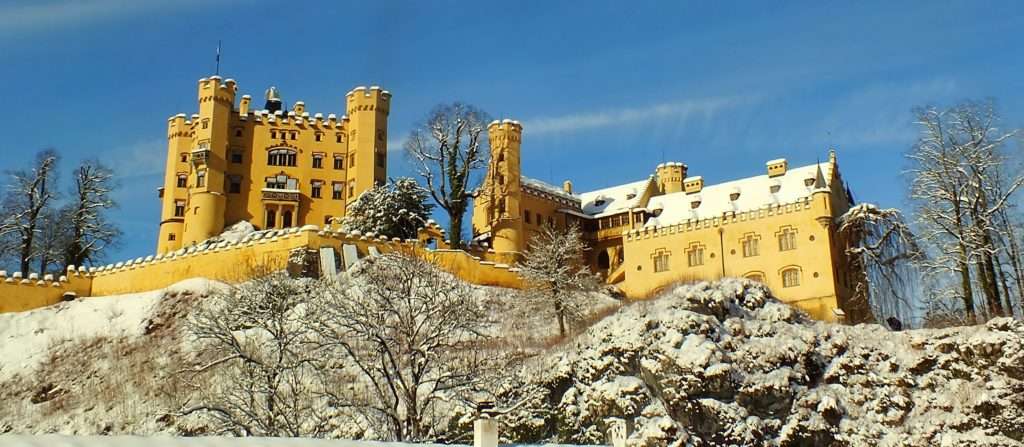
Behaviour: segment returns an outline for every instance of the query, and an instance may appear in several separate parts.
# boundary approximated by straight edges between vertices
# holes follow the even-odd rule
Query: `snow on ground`
[[[0,435],[0,447],[137,447],[141,446],[152,447],[397,447],[410,446],[423,447],[440,446],[440,444],[420,444],[338,440],[289,438],[268,438],[196,437],[190,438],[123,436],[66,436],[56,435],[34,436]]]
[[[204,279],[188,279],[175,284],[163,290],[114,296],[81,299],[23,312],[0,314],[0,381],[11,378],[15,373],[31,373],[49,354],[49,348],[54,344],[86,337],[128,337],[142,335],[144,321],[149,317],[154,305],[166,293],[187,290],[202,293],[211,287],[211,282]]]

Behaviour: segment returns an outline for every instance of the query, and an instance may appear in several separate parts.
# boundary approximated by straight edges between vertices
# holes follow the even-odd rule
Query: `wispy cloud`
[[[28,1],[8,3],[0,8],[0,34],[19,34],[37,31],[60,29],[58,27],[73,23],[81,24],[144,14],[170,9],[177,9],[209,3],[202,0],[53,0],[49,1]]]
[[[685,120],[693,118],[711,118],[725,110],[758,101],[756,97],[723,96],[649,105],[645,107],[609,109],[599,111],[583,112],[559,116],[541,117],[525,120],[523,124],[524,130],[532,135],[568,133],[614,125],[623,125],[659,119],[668,119]]]
[[[132,178],[159,175],[163,174],[165,168],[167,153],[167,143],[165,139],[156,139],[139,141],[135,143],[111,149],[101,159],[110,160],[110,165],[118,177],[125,178]]]

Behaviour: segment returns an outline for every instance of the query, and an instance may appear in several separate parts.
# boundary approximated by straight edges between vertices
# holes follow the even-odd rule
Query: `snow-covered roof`
[[[648,220],[644,227],[664,226],[675,224],[691,219],[701,219],[718,217],[727,212],[742,212],[756,210],[767,205],[791,203],[809,196],[815,189],[814,182],[809,187],[806,183],[807,179],[816,180],[819,165],[824,173],[827,168],[827,162],[790,169],[783,175],[772,177],[761,175],[703,187],[699,193],[678,192],[652,197],[647,206],[649,210],[662,210],[659,215]],[[779,186],[777,194],[771,192],[773,186]],[[732,195],[739,193],[738,199],[732,200]],[[699,202],[699,206],[693,208],[693,202]],[[828,187],[826,178],[824,186]]]
[[[557,196],[557,197],[574,202],[578,202],[580,198],[566,192],[561,188],[536,179],[530,178],[525,176],[521,176],[521,183],[526,186],[531,187],[540,191]]]
[[[579,197],[582,203],[583,213],[595,217],[600,217],[606,215],[616,214],[638,206],[640,201],[651,182],[649,179],[581,193]]]

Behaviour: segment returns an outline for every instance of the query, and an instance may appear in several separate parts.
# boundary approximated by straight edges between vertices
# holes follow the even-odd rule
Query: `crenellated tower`
[[[668,162],[657,165],[656,172],[657,182],[660,193],[667,194],[682,191],[687,172],[687,165],[680,162]]]
[[[473,226],[476,233],[492,232],[493,249],[498,252],[517,252],[523,249],[523,231],[521,217],[521,181],[520,156],[522,133],[522,125],[516,121],[507,119],[500,121],[494,121],[488,125],[488,135],[491,153],[489,167],[480,192],[474,203]]]
[[[206,239],[219,234],[224,228],[224,220],[226,199],[225,194],[225,181],[229,140],[230,115],[235,101],[236,87],[235,81],[230,79],[223,81],[217,75],[209,78],[200,79],[198,86],[199,114],[192,121],[192,145],[189,153],[188,174],[189,195],[186,211],[188,218],[184,226],[184,236],[182,244],[186,246]]]
[[[163,185],[160,189],[161,203],[161,217],[157,253],[165,253],[181,248],[184,235],[184,214],[188,199],[187,181],[189,173],[189,154],[191,147],[192,121],[187,119],[185,114],[179,114],[168,119],[168,126],[167,135],[168,147],[165,164],[165,176]]]
[[[353,199],[376,184],[386,182],[388,125],[387,120],[390,108],[391,93],[376,86],[368,88],[357,87],[346,94],[347,103],[346,108],[349,119],[348,177],[349,196]]]

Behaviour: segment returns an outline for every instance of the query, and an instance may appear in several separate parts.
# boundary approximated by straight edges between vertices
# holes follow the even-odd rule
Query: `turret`
[[[506,120],[491,122],[488,127],[488,136],[491,153],[491,159],[484,190],[486,195],[474,211],[474,220],[479,213],[481,219],[487,220],[493,236],[493,248],[500,252],[517,252],[523,249],[522,225],[520,204],[521,178],[520,160],[521,156],[522,126],[518,121]],[[483,224],[475,222],[476,226]]]
[[[161,218],[158,239],[157,253],[165,253],[180,248],[184,233],[184,211],[188,198],[187,178],[190,170],[188,162],[192,139],[190,135],[192,123],[186,119],[186,114],[178,114],[168,119],[167,138],[168,143],[165,164],[165,175],[163,186],[160,190],[161,208]]]
[[[224,193],[226,162],[229,143],[229,123],[237,88],[235,81],[230,79],[223,81],[217,75],[209,78],[200,79],[198,87],[199,114],[191,126],[195,135],[190,152],[189,161],[190,174],[188,178],[189,194],[187,217],[185,224],[183,245],[189,245],[219,234],[224,228],[225,197]]]
[[[666,162],[658,165],[656,169],[657,184],[661,193],[665,194],[683,191],[685,178],[687,173],[687,166],[680,162]]]
[[[391,100],[391,93],[376,86],[368,88],[358,87],[346,94],[349,138],[348,152],[349,156],[349,166],[347,172],[349,185],[354,185],[352,198],[379,183],[385,183],[387,176],[387,160],[388,118]]]

